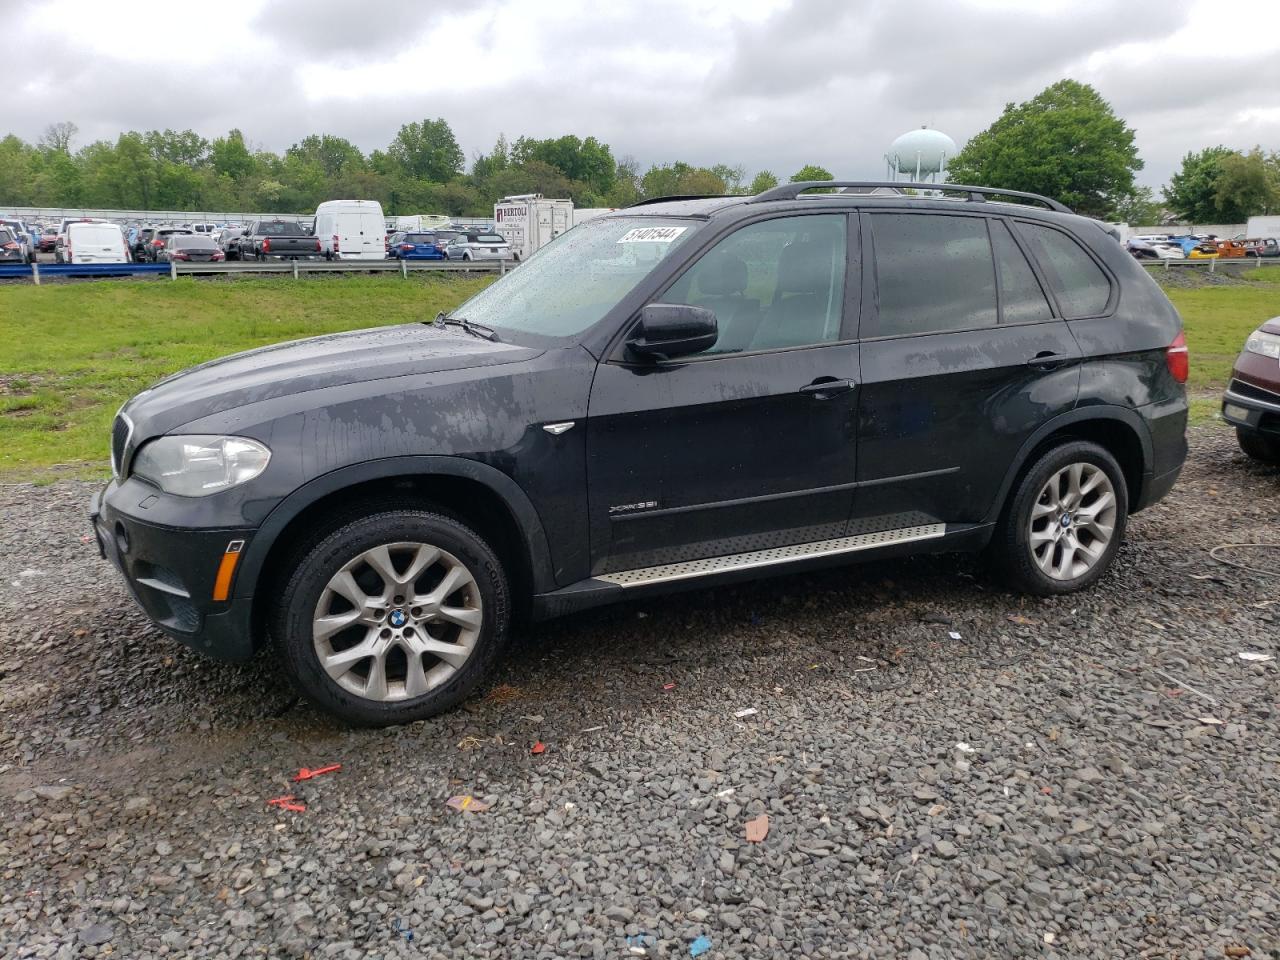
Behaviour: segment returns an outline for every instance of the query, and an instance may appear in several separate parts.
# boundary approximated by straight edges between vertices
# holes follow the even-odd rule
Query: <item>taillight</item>
[[[270,252],[270,238],[266,237],[263,241],[262,248],[262,252],[266,253]]]
[[[336,235],[332,235],[332,252],[336,253],[340,253],[340,240],[339,236],[335,234]]]
[[[158,249],[164,247],[164,241],[160,239],[155,239],[152,243],[153,247]]]
[[[220,252],[215,252],[212,256],[212,260],[219,261],[224,259],[224,254]]]
[[[1171,374],[1178,383],[1183,384],[1187,382],[1189,374],[1189,354],[1184,332],[1180,332],[1166,350],[1166,360],[1168,368]]]
[[[410,244],[402,244],[399,248],[403,251],[411,251],[415,249],[414,245]]]
[[[316,241],[316,247],[317,253],[321,252],[322,248],[321,243],[317,237]]]

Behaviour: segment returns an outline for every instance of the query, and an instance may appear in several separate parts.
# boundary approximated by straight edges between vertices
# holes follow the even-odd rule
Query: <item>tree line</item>
[[[377,199],[389,214],[426,213],[486,216],[500,197],[526,193],[569,198],[582,207],[621,207],[657,196],[758,193],[780,182],[766,169],[748,179],[745,165],[656,164],[643,171],[632,157],[616,158],[609,144],[571,134],[549,139],[499,137],[491,149],[467,162],[446,119],[438,118],[404,124],[387,147],[367,154],[348,140],[331,134],[310,135],[279,154],[250,144],[239,129],[211,141],[190,130],[131,132],[73,149],[77,128],[69,121],[50,125],[34,145],[12,134],[0,140],[0,205],[147,209],[311,211],[323,200],[345,198]],[[1135,133],[1092,86],[1064,78],[1023,103],[1009,103],[990,126],[973,137],[950,162],[949,180],[1045,194],[1084,214],[1134,224],[1155,224],[1175,219],[1197,223],[1239,223],[1254,215],[1280,211],[1280,152],[1242,151],[1216,146],[1188,153],[1160,196],[1135,182],[1144,165],[1135,145]],[[833,179],[829,170],[811,163],[792,174],[791,181]]]
[[[543,139],[522,136],[511,142],[500,135],[492,148],[467,163],[447,120],[439,118],[404,124],[386,149],[366,154],[348,139],[328,134],[310,135],[279,154],[250,144],[239,129],[210,141],[191,130],[133,131],[74,149],[77,127],[69,121],[50,125],[34,145],[12,134],[0,139],[0,204],[121,209],[249,210],[267,212],[308,212],[329,198],[378,199],[388,214],[437,213],[478,216],[491,214],[494,202],[505,196],[527,193],[570,198],[580,207],[622,207],[650,197],[673,195],[755,193],[779,184],[778,178],[766,169],[748,180],[745,166],[722,164],[706,167],[680,162],[652,165],[645,171],[630,157],[616,158],[607,142],[572,135]],[[792,178],[831,179],[829,171],[809,164]]]

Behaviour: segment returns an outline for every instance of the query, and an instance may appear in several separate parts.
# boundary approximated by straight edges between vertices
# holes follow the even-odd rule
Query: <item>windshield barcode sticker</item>
[[[636,228],[629,231],[616,242],[619,243],[650,242],[669,243],[673,241],[685,231],[687,227],[651,227],[647,228]]]

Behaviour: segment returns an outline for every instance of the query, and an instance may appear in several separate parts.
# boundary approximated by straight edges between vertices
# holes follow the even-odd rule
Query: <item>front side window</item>
[[[1017,228],[1020,235],[1026,238],[1036,259],[1040,264],[1066,318],[1072,319],[1096,316],[1102,313],[1110,299],[1111,288],[1107,276],[1078,243],[1056,229],[1019,221]],[[1216,248],[1209,246],[1209,251],[1214,252]]]
[[[991,327],[997,323],[996,275],[985,218],[920,214],[875,214],[871,216],[878,298],[878,315],[863,323],[863,337],[899,336]]]
[[[568,337],[582,332],[599,321],[670,255],[680,248],[702,225],[698,221],[673,218],[635,216],[596,218],[567,231],[539,250],[523,264],[454,310],[454,316],[493,327],[552,337]],[[465,245],[465,236],[454,242]]]
[[[846,218],[845,214],[784,217],[751,224],[732,233],[701,257],[660,299],[668,303],[682,303],[711,309],[717,316],[719,335],[716,345],[705,353],[715,354],[796,347],[840,340],[846,264]]]

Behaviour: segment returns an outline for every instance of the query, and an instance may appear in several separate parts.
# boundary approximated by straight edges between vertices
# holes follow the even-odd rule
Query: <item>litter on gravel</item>
[[[746,841],[750,843],[760,843],[768,836],[770,824],[768,815],[762,814],[748,821],[744,825]]]
[[[691,957],[695,958],[703,955],[712,949],[712,942],[708,936],[702,935],[695,939],[690,945],[689,951]]]
[[[1274,659],[1274,655],[1253,651],[1242,651],[1237,654],[1240,659],[1249,662],[1268,662]]]
[[[479,813],[484,812],[490,809],[490,804],[484,801],[468,795],[458,795],[449,798],[446,802],[446,805],[461,812],[472,812]]]
[[[752,707],[750,708],[746,708],[735,711],[734,717],[740,719],[756,715],[759,712],[757,708]]]

